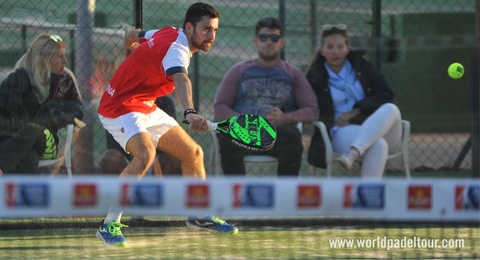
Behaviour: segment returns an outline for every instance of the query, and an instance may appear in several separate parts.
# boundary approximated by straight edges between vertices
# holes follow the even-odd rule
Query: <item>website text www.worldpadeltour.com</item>
[[[410,237],[405,236],[402,238],[387,238],[386,236],[382,237],[377,236],[376,238],[370,239],[365,238],[345,239],[329,239],[330,248],[370,248],[385,249],[389,250],[393,249],[416,248],[420,249],[449,248],[464,248],[465,244],[464,239],[446,239],[424,238],[414,236]]]

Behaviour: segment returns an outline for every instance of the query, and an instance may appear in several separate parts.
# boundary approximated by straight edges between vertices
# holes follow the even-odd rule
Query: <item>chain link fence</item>
[[[472,166],[468,143],[471,131],[471,100],[470,93],[475,42],[475,0],[434,0],[414,1],[392,0],[348,0],[338,1],[316,0],[265,0],[260,2],[251,0],[225,1],[213,0],[208,2],[221,12],[220,25],[215,44],[208,53],[196,53],[188,70],[194,86],[194,101],[198,110],[208,118],[213,119],[213,103],[216,91],[224,74],[234,64],[242,60],[255,58],[257,54],[253,44],[254,26],[259,19],[269,16],[278,17],[286,24],[286,44],[281,55],[285,60],[301,69],[305,70],[319,44],[321,24],[344,23],[348,25],[353,47],[366,50],[368,57],[380,67],[396,94],[395,102],[401,109],[403,118],[412,122],[412,133],[410,143],[411,170],[470,170]],[[134,20],[134,1],[130,0],[76,0],[7,0],[0,3],[0,79],[4,79],[21,55],[26,52],[31,41],[40,33],[49,33],[61,35],[67,45],[68,63],[77,76],[84,101],[87,127],[76,134],[73,167],[75,173],[100,173],[100,163],[102,155],[106,149],[105,132],[98,120],[96,110],[105,85],[115,69],[125,58],[127,54],[123,48],[123,28],[131,26]],[[144,0],[143,5],[143,25],[145,29],[156,29],[168,26],[182,27],[185,10],[196,0],[168,0],[162,1]],[[204,148],[207,172],[213,172],[209,164],[211,139],[208,133],[191,133],[195,140]],[[460,62],[465,66],[466,72],[463,78],[456,80],[449,79],[446,72],[449,63]],[[304,146],[307,151],[313,127],[307,125],[304,129]],[[310,175],[311,169],[305,158],[301,171],[301,175]],[[393,163],[387,166],[390,171],[400,170],[402,165]],[[261,172],[276,172],[256,165],[253,170]],[[183,116],[177,108],[179,118]]]

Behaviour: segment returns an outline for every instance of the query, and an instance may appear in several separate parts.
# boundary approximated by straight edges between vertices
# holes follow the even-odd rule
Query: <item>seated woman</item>
[[[0,173],[36,173],[40,159],[53,159],[57,157],[57,147],[58,141],[57,130],[64,127],[68,124],[73,124],[75,118],[83,119],[82,104],[75,78],[72,72],[65,67],[67,62],[65,44],[58,35],[42,34],[33,40],[28,50],[17,62],[15,68],[0,85]]]
[[[395,151],[400,148],[402,130],[400,110],[392,103],[394,95],[384,76],[373,64],[362,57],[362,53],[351,49],[346,25],[324,25],[321,37],[321,44],[307,73],[307,78],[311,84],[317,96],[320,110],[320,120],[324,121],[327,126],[332,141],[333,151],[343,155],[336,160],[349,171],[356,158],[363,157],[361,173],[362,177],[380,178],[383,174],[389,152]],[[309,163],[318,167],[325,167],[325,154],[323,141],[318,130],[316,130],[309,151]]]

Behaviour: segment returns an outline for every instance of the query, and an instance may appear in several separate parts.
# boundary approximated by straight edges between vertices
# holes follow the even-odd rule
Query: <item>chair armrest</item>
[[[74,126],[73,124],[69,124],[66,126],[67,130],[67,136],[66,138],[64,151],[65,155],[65,164],[67,168],[71,168],[71,148],[73,140]]]
[[[302,122],[298,122],[296,125],[297,128],[300,132],[301,134],[303,131],[303,123]]]
[[[331,164],[333,161],[333,148],[331,142],[326,125],[321,121],[313,121],[312,124],[319,129],[320,132],[323,140],[324,142],[326,153],[326,162],[327,164]]]
[[[402,151],[408,151],[408,147],[410,134],[411,131],[410,122],[406,120],[402,120],[403,131],[402,132]]]

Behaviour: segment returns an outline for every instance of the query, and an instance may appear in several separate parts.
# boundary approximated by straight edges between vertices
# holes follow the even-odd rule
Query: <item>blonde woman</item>
[[[39,159],[53,159],[57,157],[57,150],[56,146],[58,142],[57,130],[73,122],[75,118],[82,119],[83,115],[81,99],[73,73],[65,67],[67,62],[65,44],[58,35],[40,34],[31,44],[29,49],[17,62],[15,68],[0,85],[0,173],[36,173]]]

